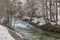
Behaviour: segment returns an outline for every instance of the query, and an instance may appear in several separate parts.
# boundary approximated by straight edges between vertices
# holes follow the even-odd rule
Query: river
[[[28,40],[60,40],[60,34],[59,33],[49,32],[48,30],[44,30],[40,28],[34,26],[26,22],[19,20],[14,21],[14,18],[12,21],[12,28],[14,28],[14,30],[20,34],[25,38]]]

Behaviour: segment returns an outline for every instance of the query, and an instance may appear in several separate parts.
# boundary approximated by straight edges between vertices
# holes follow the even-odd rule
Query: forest
[[[9,19],[10,22],[9,22],[9,24],[7,25],[9,29],[13,30],[14,31],[24,36],[23,37],[25,37],[24,39],[26,39],[26,40],[49,40],[50,39],[50,40],[60,40],[60,36],[59,36],[60,34],[59,33],[60,33],[60,0],[0,0],[0,20],[2,17],[7,17]],[[45,35],[43,37],[40,37],[40,36]],[[30,35],[35,35],[31,37]],[[26,33],[25,35],[24,33]],[[29,37],[27,35],[29,35]],[[39,37],[37,37],[39,35]],[[29,31],[26,31],[29,30]],[[28,27],[26,28],[26,27]],[[29,28],[27,29],[27,28]],[[43,30],[45,30],[43,31]],[[27,33],[27,32],[29,32]],[[31,33],[29,34],[29,33]],[[48,35],[50,35],[48,36]],[[20,40],[18,39],[18,40]],[[21,26],[21,27],[20,26]],[[24,31],[23,31],[24,30]],[[42,32],[41,31],[42,31]],[[35,39],[36,38],[36,39]]]

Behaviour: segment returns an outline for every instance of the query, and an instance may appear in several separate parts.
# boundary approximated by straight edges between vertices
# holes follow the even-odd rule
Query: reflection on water
[[[23,37],[29,40],[60,40],[60,39],[58,39],[59,36],[60,38],[60,34],[48,32],[36,27],[29,24],[20,20],[16,20],[16,21],[14,25],[14,19],[12,22],[12,26],[15,26],[12,28],[14,28],[16,32],[20,33]],[[49,36],[45,34],[51,34]],[[51,36],[56,36],[54,37]],[[57,37],[58,38],[56,38],[56,37]]]

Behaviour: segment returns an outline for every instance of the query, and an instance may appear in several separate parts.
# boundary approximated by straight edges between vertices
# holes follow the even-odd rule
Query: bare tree
[[[56,24],[57,26],[58,18],[58,7],[57,0],[56,1]]]
[[[51,8],[52,2],[51,4],[52,0],[50,0],[50,20],[52,20],[52,17]]]

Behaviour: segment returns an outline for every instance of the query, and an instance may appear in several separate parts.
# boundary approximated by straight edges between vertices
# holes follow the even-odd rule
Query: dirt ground
[[[13,37],[17,40],[24,40],[26,39],[22,38],[18,35],[12,30],[8,28],[7,28],[9,32],[12,36]]]

